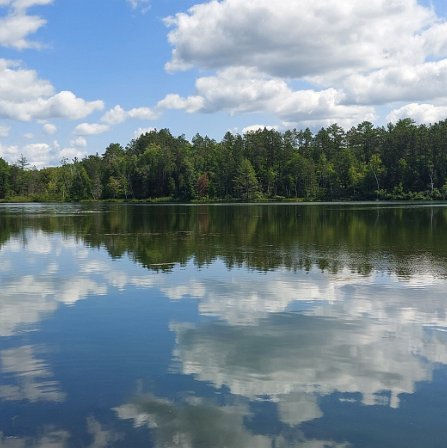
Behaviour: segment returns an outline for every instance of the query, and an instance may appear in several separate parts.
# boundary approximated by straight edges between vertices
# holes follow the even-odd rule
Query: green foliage
[[[8,195],[10,186],[9,184],[10,170],[9,166],[6,161],[4,161],[0,156],[0,199],[3,199]]]
[[[248,159],[244,158],[241,163],[234,178],[234,187],[236,192],[238,192],[238,198],[246,200],[254,199],[255,195],[259,190],[259,186],[255,170],[251,163]]]
[[[409,118],[384,127],[374,127],[370,122],[364,122],[346,132],[339,126],[334,124],[313,134],[310,130],[289,130],[283,133],[270,129],[262,129],[242,135],[227,132],[220,142],[196,134],[190,142],[182,136],[175,137],[166,129],[152,131],[132,140],[125,148],[117,143],[110,144],[101,155],[91,155],[81,160],[62,160],[59,167],[31,170],[25,157],[21,156],[14,165],[10,165],[0,158],[0,200],[22,199],[52,201],[109,200],[147,200],[156,201],[165,198],[176,201],[233,200],[361,200],[382,199],[447,200],[447,120],[428,126],[418,126]]]

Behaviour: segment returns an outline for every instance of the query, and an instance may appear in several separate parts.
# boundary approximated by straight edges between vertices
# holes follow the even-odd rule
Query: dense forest
[[[130,141],[126,148],[116,143],[110,144],[102,154],[90,155],[80,160],[62,160],[60,166],[37,169],[30,167],[25,157],[21,156],[13,165],[0,158],[0,200],[13,201],[71,201],[113,199],[136,200],[175,200],[179,201],[291,199],[309,200],[436,199],[447,199],[447,120],[430,125],[417,125],[410,119],[404,119],[384,127],[376,127],[366,121],[347,131],[335,124],[314,133],[309,130],[290,130],[283,132],[267,129],[250,132],[241,135],[228,132],[220,142],[197,134],[190,142],[183,136],[175,137],[166,129],[152,131]]]

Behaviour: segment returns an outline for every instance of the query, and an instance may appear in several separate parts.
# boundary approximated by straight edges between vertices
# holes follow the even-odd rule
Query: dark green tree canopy
[[[118,143],[110,143],[102,155],[90,155],[81,160],[62,160],[60,167],[32,170],[23,154],[15,164],[10,165],[0,158],[0,200],[14,200],[71,201],[109,199],[206,200],[251,200],[260,199],[343,200],[406,199],[447,199],[447,120],[430,125],[417,125],[410,119],[404,119],[384,127],[377,127],[366,121],[346,131],[335,123],[314,133],[309,129],[280,131],[264,128],[241,135],[227,132],[220,142],[197,134],[189,142],[183,135],[175,137],[166,129],[150,131],[132,140],[124,147]]]

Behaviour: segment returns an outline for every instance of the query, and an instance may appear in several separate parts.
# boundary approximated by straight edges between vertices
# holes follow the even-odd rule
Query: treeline
[[[347,131],[334,124],[313,134],[309,129],[281,131],[265,129],[240,135],[228,132],[220,142],[197,134],[190,142],[183,136],[175,137],[166,129],[152,131],[130,141],[126,148],[116,143],[110,144],[102,155],[90,155],[81,160],[62,160],[60,166],[38,170],[30,168],[23,155],[15,164],[10,165],[0,158],[0,200],[70,201],[110,199],[141,200],[252,200],[294,198],[305,200],[436,199],[447,199],[447,120],[431,125],[417,125],[410,119],[404,119],[384,127],[375,127],[366,121]]]

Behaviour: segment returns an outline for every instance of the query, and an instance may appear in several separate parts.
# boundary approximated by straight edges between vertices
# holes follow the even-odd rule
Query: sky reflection
[[[366,275],[345,267],[334,272],[315,267],[293,270],[281,267],[263,272],[243,266],[230,268],[221,257],[199,267],[192,259],[172,264],[168,270],[150,270],[129,254],[113,258],[104,247],[90,247],[83,239],[67,234],[29,229],[4,241],[0,251],[0,447],[102,447],[141,446],[194,448],[203,447],[263,447],[338,448],[359,446],[350,430],[339,433],[329,431],[328,417],[334,408],[352,418],[360,409],[406,415],[409,397],[424,401],[423,389],[442,380],[447,364],[446,279],[421,255],[418,275],[404,276],[394,270],[373,269]],[[421,409],[431,409],[429,400]],[[429,426],[421,432],[430,434]]]

